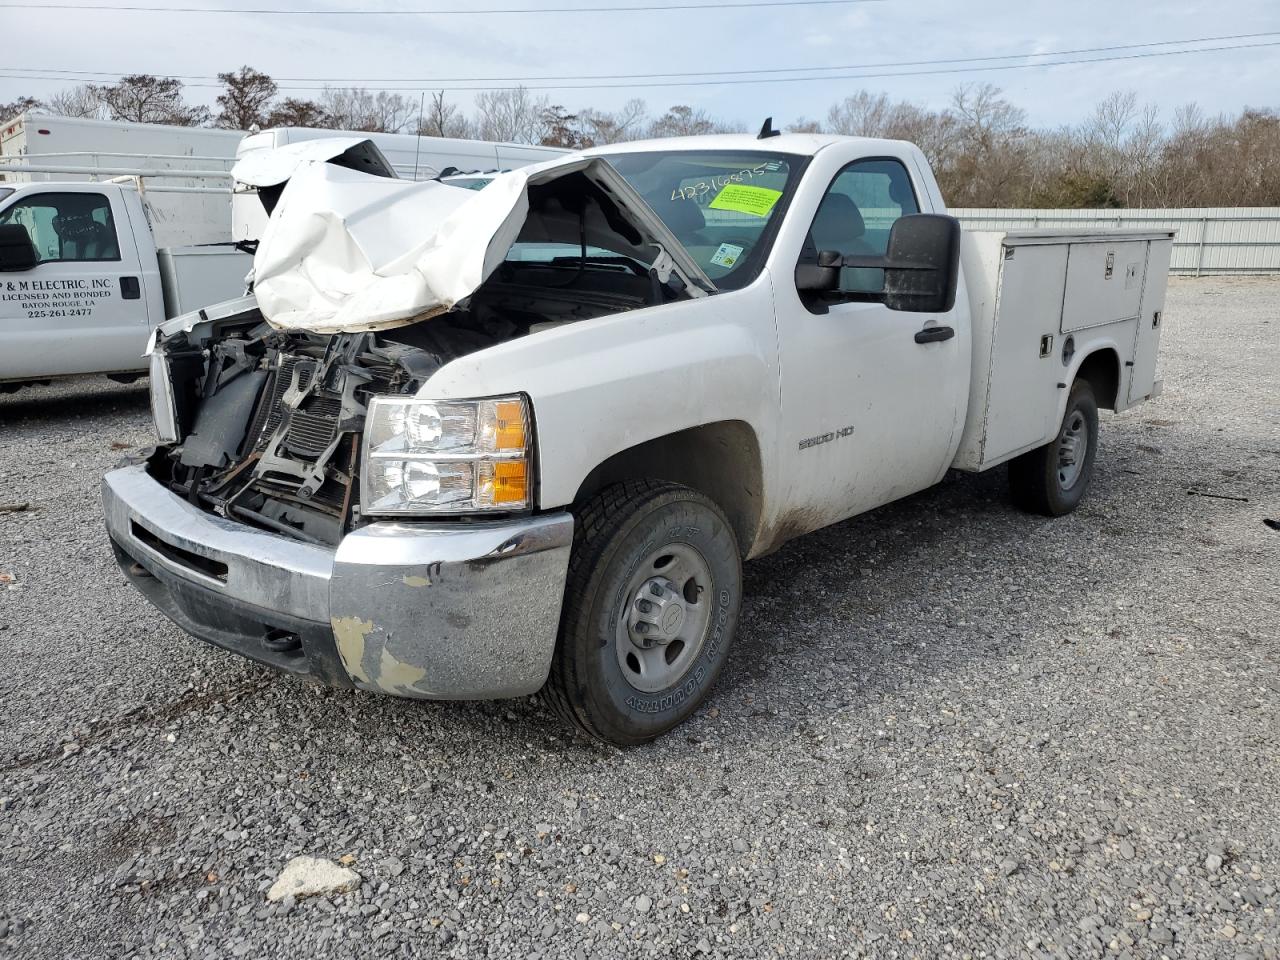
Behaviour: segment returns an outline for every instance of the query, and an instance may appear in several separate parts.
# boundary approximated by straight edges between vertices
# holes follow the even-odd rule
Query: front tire
[[[675,727],[693,713],[708,694],[725,663],[737,623],[741,599],[741,560],[735,532],[718,506],[698,492],[673,483],[630,480],[608,488],[574,512],[576,521],[560,634],[544,696],[561,715],[592,737],[621,746],[644,743]]]
[[[1062,516],[1075,510],[1085,495],[1091,480],[1099,433],[1097,404],[1091,385],[1086,380],[1077,380],[1072,387],[1058,434],[1052,442],[1009,461],[1009,476],[1012,499],[1017,506],[1026,511],[1053,517]]]

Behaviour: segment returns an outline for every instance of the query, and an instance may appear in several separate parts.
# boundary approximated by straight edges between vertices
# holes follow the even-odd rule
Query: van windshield
[[[719,289],[735,289],[750,283],[760,271],[806,157],[760,151],[672,151],[607,154],[605,158],[643,197]]]

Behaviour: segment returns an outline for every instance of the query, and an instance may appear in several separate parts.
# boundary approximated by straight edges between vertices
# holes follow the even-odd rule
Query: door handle
[[[141,295],[139,278],[131,276],[121,276],[120,281],[122,299],[129,300],[133,300],[140,299]]]
[[[914,338],[916,343],[921,344],[946,341],[954,337],[955,333],[954,329],[949,326],[933,326],[926,327],[916,332]]]

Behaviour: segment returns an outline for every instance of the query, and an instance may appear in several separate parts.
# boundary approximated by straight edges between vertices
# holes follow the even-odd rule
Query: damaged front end
[[[467,314],[475,329],[452,317],[393,332],[325,335],[274,329],[264,322],[252,297],[162,327],[152,348],[152,384],[157,431],[164,441],[145,462],[118,468],[103,479],[104,513],[117,558],[130,581],[184,630],[214,644],[280,669],[326,682],[408,697],[459,699],[514,696],[534,692],[544,683],[554,645],[573,524],[567,513],[536,515],[527,509],[417,521],[362,514],[361,463],[371,408],[408,405],[430,376],[446,362],[494,342],[500,331]]]
[[[365,451],[371,409],[408,409],[429,377],[444,364],[528,328],[499,318],[484,298],[450,316],[394,331],[325,334],[277,330],[265,323],[252,297],[203,311],[191,322],[173,321],[158,332],[151,351],[153,408],[161,444],[145,463],[118,469],[104,478],[105,513],[117,556],[129,579],[177,624],[202,639],[289,672],[312,676],[329,684],[432,699],[505,697],[534,692],[545,679],[555,638],[573,523],[567,513],[533,516],[525,499],[482,516],[442,514],[431,522],[406,523],[381,497],[372,517],[361,510],[362,459],[381,455]],[[515,453],[527,458],[529,436],[509,428],[514,437]],[[412,452],[394,454],[418,468],[423,462]],[[450,453],[448,463],[460,467],[464,454]]]
[[[274,330],[254,308],[237,315],[159,338],[153,348],[153,386],[171,385],[173,402],[154,403],[158,434],[173,444],[160,450],[151,465],[153,475],[183,499],[212,513],[309,542],[337,545],[358,515],[359,450],[368,406],[373,396],[412,396],[449,358],[442,341],[434,352],[371,333],[324,335]]]
[[[553,327],[706,295],[714,287],[667,229],[605,161],[578,159],[553,168],[505,174],[480,191],[376,177],[329,163],[301,168],[284,186],[255,256],[254,295],[169,321],[157,330],[150,348],[152,405],[160,445],[146,462],[119,468],[102,481],[106,522],[121,568],[152,602],[189,633],[248,657],[334,685],[433,699],[506,697],[535,692],[546,679],[557,632],[574,522],[566,511],[538,512],[535,500],[533,413],[527,397],[433,398],[429,386],[435,372],[461,357]]]

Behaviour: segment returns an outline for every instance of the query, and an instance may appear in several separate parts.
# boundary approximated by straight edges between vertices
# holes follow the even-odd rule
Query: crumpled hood
[[[256,187],[268,187],[284,183],[293,177],[299,167],[312,162],[329,163],[381,177],[393,178],[397,176],[391,163],[368,137],[332,137],[298,142],[271,149],[255,150],[242,156],[231,169],[232,182]]]
[[[255,292],[262,313],[275,328],[330,333],[382,330],[417,322],[447,311],[475,291],[501,263],[524,226],[530,209],[529,191],[580,172],[591,186],[600,213],[588,228],[588,243],[591,229],[623,229],[623,245],[646,253],[663,280],[669,271],[680,275],[692,295],[699,296],[715,289],[701,269],[630,185],[604,159],[575,157],[499,174],[484,190],[472,191],[434,181],[418,183],[371,176],[322,162],[301,162],[292,174],[257,249],[254,266]],[[578,201],[568,195],[551,199],[543,228],[565,222],[564,208]],[[654,260],[655,245],[665,253]]]

